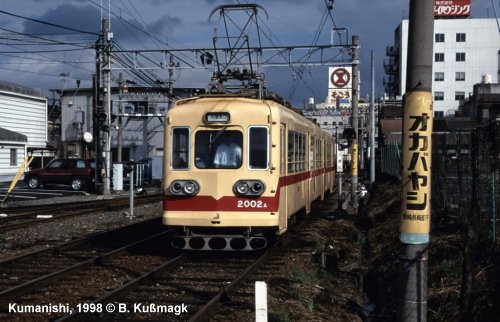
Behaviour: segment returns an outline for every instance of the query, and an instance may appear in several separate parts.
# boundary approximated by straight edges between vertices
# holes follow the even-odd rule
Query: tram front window
[[[241,132],[237,131],[220,129],[222,130],[198,131],[195,136],[195,167],[203,169],[213,169],[217,168],[230,169],[236,169],[241,167],[242,161],[242,147],[243,137]]]
[[[189,154],[188,156],[189,148],[189,128],[183,128],[179,127],[172,130],[172,144],[171,157],[172,161],[171,165],[172,169],[179,170],[183,170],[188,169],[189,159]]]

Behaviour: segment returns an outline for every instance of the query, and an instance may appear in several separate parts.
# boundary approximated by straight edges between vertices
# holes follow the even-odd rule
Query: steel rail
[[[37,224],[49,222],[74,217],[81,215],[93,213],[100,210],[109,210],[113,207],[119,208],[128,207],[128,199],[124,199],[114,202],[109,203],[109,199],[95,207],[88,207],[89,205],[84,209],[79,209],[75,207],[71,207],[64,210],[69,211],[77,211],[71,213],[56,215],[49,218],[39,218],[22,222],[20,222],[2,225],[0,227],[0,231],[4,231],[11,230]],[[155,196],[146,199],[142,199],[136,200],[136,205],[140,205],[161,200],[160,196]],[[12,220],[23,218],[34,215],[35,213],[30,214],[24,214],[8,218]],[[44,212],[52,212],[55,210],[60,208],[53,208]],[[82,207],[79,204],[78,207]],[[39,212],[35,214],[41,214]]]
[[[127,245],[114,250],[99,256],[88,259],[69,267],[65,268],[30,281],[11,288],[0,292],[0,302],[7,300],[12,300],[12,298],[19,296],[36,287],[38,287],[67,275],[68,274],[82,269],[88,266],[93,265],[103,264],[105,259],[108,259],[126,252],[132,248],[144,243],[146,243],[154,239],[159,238],[171,233],[173,230],[168,230],[138,241],[136,241]]]
[[[128,229],[134,226],[143,225],[155,220],[157,220],[161,217],[157,217],[152,219],[140,222],[135,224],[95,233],[90,235],[85,236],[74,240],[63,243],[47,248],[25,254],[14,257],[8,258],[4,260],[0,261],[0,268],[4,265],[6,265],[16,261],[35,256],[41,255],[46,253],[50,253],[54,254],[67,249],[85,244],[91,243],[95,239],[105,236],[108,234],[116,233],[121,230]]]
[[[235,290],[253,273],[254,273],[276,248],[279,243],[276,243],[273,247],[269,249],[263,254],[255,261],[243,272],[234,279],[229,285],[225,287],[195,313],[189,320],[191,322],[204,321],[209,318],[209,315],[213,313],[222,302],[229,299],[230,294]]]
[[[150,280],[154,280],[157,275],[161,275],[166,271],[170,270],[186,261],[187,256],[184,254],[182,254],[164,263],[150,271],[113,290],[106,294],[91,302],[96,304],[98,303],[102,303],[105,301],[110,301],[121,296],[130,292],[134,289],[146,283]],[[85,314],[73,309],[71,313],[61,317],[55,320],[55,322],[58,322],[74,320],[79,320],[84,319]]]
[[[27,216],[35,214],[39,214],[41,212],[49,212],[55,209],[78,209],[79,207],[92,205],[94,204],[114,202],[126,201],[130,200],[128,194],[127,196],[115,197],[111,198],[88,200],[82,201],[66,202],[62,202],[47,204],[23,206],[19,206],[11,207],[1,208],[3,211],[14,215],[18,214],[16,218],[22,218],[22,216]],[[161,196],[161,192],[149,195],[143,196],[137,196],[136,199],[146,199],[155,198]],[[1,217],[0,220],[4,220],[10,217]],[[36,206],[36,210],[32,209]]]

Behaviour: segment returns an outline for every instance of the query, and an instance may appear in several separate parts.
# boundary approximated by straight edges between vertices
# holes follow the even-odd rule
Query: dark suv
[[[81,190],[85,188],[89,188],[94,179],[95,160],[87,159],[70,158],[68,159],[56,159],[51,161],[46,167],[32,170],[26,173],[25,172],[24,181],[31,189],[39,188],[41,184],[45,187],[52,184],[59,184],[70,185],[73,190]]]

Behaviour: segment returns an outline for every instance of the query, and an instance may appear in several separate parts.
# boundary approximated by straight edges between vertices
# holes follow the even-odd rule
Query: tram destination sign
[[[204,115],[204,121],[207,123],[226,123],[230,121],[230,114],[226,112],[209,112]]]

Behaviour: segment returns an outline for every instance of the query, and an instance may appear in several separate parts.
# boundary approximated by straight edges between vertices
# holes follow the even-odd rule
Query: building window
[[[445,42],[445,35],[441,33],[437,33],[436,35],[435,33],[435,41],[436,43],[441,42],[439,43]]]
[[[456,42],[466,42],[466,34],[464,33],[457,33],[456,36]]]
[[[455,78],[456,81],[465,81],[465,72],[456,72],[455,75],[456,75]]]
[[[465,92],[455,92],[455,100],[458,101],[464,101],[465,97]]]
[[[444,92],[434,92],[434,100],[437,101],[443,101],[444,99]]]
[[[465,53],[456,53],[456,61],[459,62],[464,62],[465,60]]]
[[[435,53],[435,62],[444,62],[444,53]]]
[[[444,116],[444,112],[442,111],[434,111],[434,117],[443,118]]]
[[[17,149],[13,148],[11,148],[10,151],[10,166],[17,166]]]
[[[435,76],[434,80],[437,81],[444,81],[444,72],[435,72]]]

